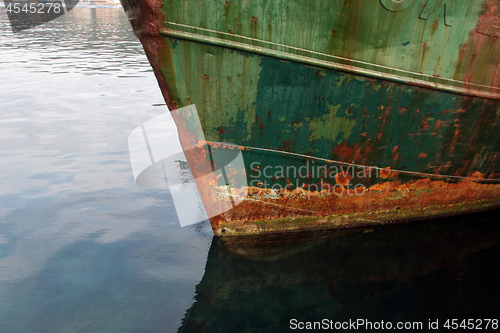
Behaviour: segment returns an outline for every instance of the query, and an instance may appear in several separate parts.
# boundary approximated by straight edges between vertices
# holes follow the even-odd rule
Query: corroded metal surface
[[[125,0],[124,6],[151,62],[168,106],[172,110],[184,149],[189,151],[188,161],[194,176],[207,173],[201,169],[207,157],[193,149],[197,143],[189,128],[189,121],[176,108],[195,104],[205,136],[211,142],[234,142],[243,150],[249,187],[239,189],[246,199],[234,209],[211,219],[216,234],[239,234],[353,226],[455,214],[494,207],[500,205],[500,73],[500,42],[497,29],[499,14],[498,1],[406,0],[395,5],[389,1],[221,1],[209,0],[194,4],[185,1],[143,2]],[[197,184],[205,203],[216,201],[218,191],[213,178],[206,184]],[[344,169],[349,165],[377,171],[375,176],[352,174]],[[280,171],[284,166],[308,169],[303,177]],[[327,166],[323,174],[311,172],[311,162]]]
[[[451,184],[441,181],[430,181],[430,179],[423,179],[415,182],[400,184],[392,182],[381,183],[370,188],[362,195],[356,195],[354,189],[341,195],[330,195],[326,192],[309,192],[299,188],[293,191],[284,191],[277,195],[271,192],[273,190],[250,189],[251,197],[236,208],[224,213],[225,221],[219,224],[219,228],[215,230],[217,235],[239,235],[265,233],[277,233],[289,231],[331,229],[366,226],[450,216],[498,207],[498,200],[500,189],[498,185],[484,185],[468,181]]]
[[[290,60],[306,62],[316,65],[332,66],[336,69],[407,83],[441,88],[474,94],[489,93],[490,97],[499,98],[498,55],[500,51],[497,22],[499,13],[498,0],[479,1],[457,0],[402,0],[398,9],[392,8],[393,1],[307,1],[299,0],[277,1],[203,1],[197,6],[181,0],[165,2],[164,8],[166,15],[164,34],[177,38],[196,40],[210,44],[255,51]]]

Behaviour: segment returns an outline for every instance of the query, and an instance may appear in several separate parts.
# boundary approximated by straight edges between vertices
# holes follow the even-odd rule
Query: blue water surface
[[[422,329],[405,331],[463,331],[444,328],[445,320],[500,319],[500,225],[497,211],[447,219],[373,228],[236,239],[215,239],[207,221],[181,229],[168,188],[142,189],[135,184],[128,154],[127,137],[134,129],[167,110],[150,65],[121,8],[103,8],[77,6],[69,13],[41,26],[15,34],[11,32],[5,11],[0,9],[0,332],[58,333],[63,332],[275,332],[294,331],[292,323],[323,322],[342,323],[360,319],[373,322],[422,323]],[[440,322],[439,330],[429,330],[429,322]],[[360,327],[357,331],[384,331]]]

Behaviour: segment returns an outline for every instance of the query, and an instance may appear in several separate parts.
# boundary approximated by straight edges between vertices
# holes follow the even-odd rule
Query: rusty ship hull
[[[181,142],[216,235],[239,235],[361,226],[448,216],[500,207],[500,2],[495,0],[477,1],[416,0],[344,1],[260,1],[242,0],[236,1],[122,0],[123,6],[153,68],[165,100],[176,122]],[[221,214],[209,214],[218,201],[215,189],[219,184],[217,179],[207,180],[203,150],[188,149],[200,144],[190,130],[189,117],[181,110],[195,104],[207,146],[218,149],[235,148],[225,143],[235,144],[244,156],[247,185],[232,192],[245,199]]]

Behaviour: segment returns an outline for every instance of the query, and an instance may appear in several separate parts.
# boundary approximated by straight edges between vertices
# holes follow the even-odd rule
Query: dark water
[[[497,212],[438,221],[362,230],[293,235],[279,240],[272,237],[226,242],[213,238],[208,222],[184,228],[179,227],[171,198],[166,190],[143,190],[134,183],[127,147],[127,138],[132,130],[166,110],[154,76],[122,10],[118,8],[76,8],[55,21],[17,34],[11,34],[4,9],[0,9],[0,332],[280,332],[289,330],[289,321],[294,318],[300,321],[365,319],[373,321],[422,321],[426,330],[428,320],[440,320],[441,328],[447,318],[467,319],[500,318],[500,226]]]
[[[290,332],[290,320],[295,319],[302,322],[321,322],[325,319],[340,323],[360,320],[390,323],[395,326],[399,323],[422,323],[422,330],[414,329],[409,331],[428,331],[428,323],[438,321],[440,331],[448,331],[443,327],[447,319],[462,319],[498,318],[500,313],[500,284],[499,245],[500,223],[496,222],[497,211],[465,217],[385,227],[293,234],[284,239],[274,236],[242,238],[238,240],[226,239],[213,239],[204,276],[197,288],[196,302],[187,313],[181,332]],[[361,324],[360,331],[377,331]]]

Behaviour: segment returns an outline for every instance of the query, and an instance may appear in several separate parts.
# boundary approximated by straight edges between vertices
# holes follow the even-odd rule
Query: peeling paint
[[[133,0],[124,0],[124,6],[151,62],[167,104],[171,110],[191,104],[196,104],[207,141],[235,142],[241,146],[247,166],[253,162],[301,167],[309,160],[276,154],[277,151],[339,162],[356,163],[380,171],[378,180],[360,184],[359,190],[367,191],[363,196],[353,195],[354,176],[339,171],[329,181],[347,191],[343,196],[308,189],[319,180],[311,175],[278,193],[260,180],[249,191],[249,197],[238,208],[210,219],[217,235],[234,234],[355,226],[365,223],[386,223],[389,219],[402,220],[461,213],[499,205],[500,145],[498,140],[500,100],[500,41],[491,30],[499,12],[493,0],[480,1],[456,0],[451,8],[449,1],[432,1],[422,7],[416,3],[400,11],[389,11],[378,1],[364,1],[362,6],[352,6],[344,1],[315,2],[299,1],[284,5],[269,1],[257,3],[245,0],[228,3],[221,1],[202,1],[196,6],[180,0],[137,2]],[[182,114],[175,116],[182,142],[190,142],[191,135]],[[190,167],[194,168],[207,156],[198,156],[192,151]],[[296,179],[274,179],[274,184],[294,184]],[[269,149],[266,153],[257,154],[252,148]],[[202,196],[217,195],[204,188]],[[318,21],[329,29],[318,29]]]
[[[344,139],[348,139],[351,133],[352,128],[356,125],[356,121],[348,118],[348,116],[344,117],[337,117],[337,113],[341,107],[341,103],[337,105],[328,105],[328,114],[325,115],[319,118],[310,119],[306,119],[311,132],[315,139],[329,139],[335,142],[340,133],[343,133],[342,138]]]

